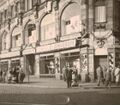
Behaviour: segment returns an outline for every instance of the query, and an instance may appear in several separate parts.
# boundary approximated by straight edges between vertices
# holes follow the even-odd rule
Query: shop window
[[[62,35],[68,35],[73,33],[80,32],[82,30],[81,19],[80,10],[80,6],[78,4],[74,3],[65,8],[65,10],[64,10],[62,15],[61,18],[61,27]]]
[[[55,18],[53,14],[48,14],[50,15],[45,16],[41,23],[41,38],[42,42],[44,40],[52,39],[56,37],[55,32]]]
[[[20,66],[20,60],[12,60],[11,63],[11,68],[13,68],[19,66]]]
[[[6,61],[2,62],[0,62],[0,64],[1,70],[7,72],[8,68],[8,62]]]
[[[46,57],[41,57],[40,60],[40,71],[41,69],[40,73],[43,74],[55,74],[55,67],[54,56],[44,56]]]

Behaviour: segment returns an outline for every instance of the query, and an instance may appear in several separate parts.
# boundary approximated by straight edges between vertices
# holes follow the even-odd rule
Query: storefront
[[[20,66],[20,59],[12,59],[11,62],[11,68],[14,68]]]
[[[47,77],[55,77],[55,59],[54,55],[46,55],[46,56],[41,54],[40,57],[40,77],[44,77],[42,76]]]
[[[78,71],[78,74],[80,74],[80,53],[79,53],[79,50],[77,48],[75,52],[73,52],[74,50],[73,51],[71,50],[71,51],[67,51],[66,53],[65,51],[61,52],[61,69],[65,66],[66,66],[66,64],[69,64],[72,69],[72,67],[76,67]],[[72,52],[71,51],[72,51]],[[76,52],[77,51],[77,52]]]
[[[0,63],[0,67],[2,71],[6,71],[7,73],[8,69],[8,61],[1,61]]]

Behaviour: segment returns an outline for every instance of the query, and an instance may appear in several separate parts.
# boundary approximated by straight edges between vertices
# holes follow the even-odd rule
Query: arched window
[[[46,15],[43,19],[41,23],[41,41],[55,38],[56,37],[55,32],[55,16],[53,14],[50,14]]]
[[[5,31],[2,36],[2,50],[6,50],[8,45],[7,42],[8,42],[7,37],[7,32]]]
[[[26,24],[25,31],[25,35],[24,33],[25,37],[25,44],[35,43],[37,41],[36,32],[36,25],[31,22],[30,23],[29,22],[27,26]]]
[[[12,48],[14,48],[20,46],[21,46],[21,38],[20,29],[21,28],[17,27],[13,30],[12,37]]]
[[[71,4],[65,8],[62,14],[61,19],[61,31],[62,35],[67,35],[81,31],[81,19],[80,10],[80,6],[78,4],[74,3]]]

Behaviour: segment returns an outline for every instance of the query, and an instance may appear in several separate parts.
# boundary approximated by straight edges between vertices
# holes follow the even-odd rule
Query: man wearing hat
[[[69,65],[68,63],[66,66],[65,72],[67,73],[65,73],[66,75],[67,88],[70,88],[71,87],[72,79],[72,70]]]

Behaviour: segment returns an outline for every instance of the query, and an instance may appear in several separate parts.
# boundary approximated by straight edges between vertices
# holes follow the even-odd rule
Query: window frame
[[[95,24],[106,23],[107,21],[107,7],[104,5],[97,5],[93,8],[95,8],[94,11],[94,20]],[[105,16],[105,21],[101,21],[99,20],[101,19],[97,19],[95,18],[99,16],[95,16],[99,14],[96,14],[96,10],[97,8],[101,8],[104,7],[105,11],[105,15],[104,18]],[[99,15],[103,14],[104,13],[100,13]],[[96,21],[97,20],[98,20],[100,21]]]

